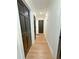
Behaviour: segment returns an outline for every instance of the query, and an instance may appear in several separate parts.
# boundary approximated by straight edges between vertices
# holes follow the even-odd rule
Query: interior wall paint
[[[48,20],[47,29],[48,27],[47,31],[48,35],[47,34],[47,39],[49,46],[50,46],[53,57],[56,59],[57,55],[58,45],[59,40],[60,28],[61,27],[60,22],[60,0],[51,0],[51,2],[48,8]]]
[[[47,28],[48,18],[47,16],[44,20],[44,33],[46,39],[47,37]]]
[[[30,9],[30,17],[31,29],[31,33],[32,45],[35,41],[35,37],[34,30],[34,16],[32,11]]]
[[[17,9],[17,59],[25,59],[23,46],[22,38],[20,25],[19,17],[18,10],[18,6]]]
[[[36,17],[36,34],[40,33],[37,31],[39,31],[38,24],[38,19]]]

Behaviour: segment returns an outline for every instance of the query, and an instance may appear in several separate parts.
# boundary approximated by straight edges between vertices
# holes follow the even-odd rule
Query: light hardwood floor
[[[40,35],[37,35],[35,43],[33,44],[27,56],[26,55],[26,59],[53,59],[49,48],[47,43],[43,34],[38,34]]]

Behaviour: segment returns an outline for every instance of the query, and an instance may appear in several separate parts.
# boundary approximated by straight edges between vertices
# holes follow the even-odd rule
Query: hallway
[[[61,27],[60,20],[60,0],[54,0],[56,1],[50,0],[17,0],[18,10],[17,8],[18,12],[18,59],[57,59],[61,58],[58,56],[62,56],[60,54],[61,51],[59,50],[61,50],[59,44]]]
[[[40,35],[37,35],[35,43],[33,44],[26,58],[27,59],[52,59],[52,56],[49,48],[45,38],[43,34],[38,34]]]

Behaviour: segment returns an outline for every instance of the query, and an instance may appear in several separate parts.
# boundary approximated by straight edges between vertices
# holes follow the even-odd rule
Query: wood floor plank
[[[36,40],[32,47],[31,48],[26,58],[27,59],[53,59],[49,48],[47,43],[43,34],[39,34],[36,38]]]

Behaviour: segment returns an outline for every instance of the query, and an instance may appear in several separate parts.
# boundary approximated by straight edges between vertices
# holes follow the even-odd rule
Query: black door
[[[35,39],[36,37],[36,17],[34,15],[34,27]]]
[[[31,38],[31,31],[30,18],[30,11],[29,10],[24,4],[21,0],[18,0],[18,7],[20,20],[20,24],[21,28],[22,36],[23,43],[25,56],[26,56],[30,48],[32,43]]]
[[[59,42],[58,48],[57,59],[61,59],[61,32],[60,30]]]
[[[43,20],[39,20],[39,24],[38,22],[39,28],[39,33],[43,33],[44,27],[43,29],[44,25],[44,21]]]

